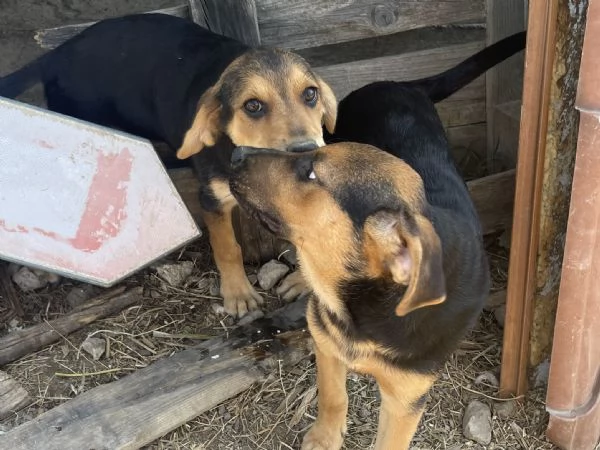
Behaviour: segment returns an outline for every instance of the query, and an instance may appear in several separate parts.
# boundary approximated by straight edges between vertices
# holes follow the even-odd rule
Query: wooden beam
[[[507,293],[506,318],[504,332],[500,391],[502,395],[525,395],[528,383],[527,374],[529,351],[529,340],[532,321],[539,233],[539,220],[549,103],[555,45],[555,37],[558,2],[542,0],[531,0],[530,4],[523,90],[523,101],[518,154],[516,188]]]
[[[0,420],[16,412],[30,403],[31,399],[27,391],[14,379],[4,372],[0,370]]]
[[[514,168],[516,164],[519,132],[519,115],[504,115],[500,107],[510,102],[520,101],[522,94],[522,84],[524,64],[524,52],[520,52],[490,69],[486,74],[487,141],[487,164],[490,171],[501,169]],[[487,12],[487,37],[486,42],[488,46],[510,35],[525,30],[525,14],[526,6],[524,0],[504,0],[500,1],[486,0]]]
[[[511,170],[470,181],[467,185],[481,222],[484,234],[489,234],[509,228],[512,222],[513,212],[513,206],[515,187],[515,171]]]
[[[477,123],[471,124],[446,128],[446,135],[456,161],[460,161],[456,155],[457,150],[465,151],[466,150],[470,153],[475,155],[479,159],[485,159],[486,125],[485,123]]]
[[[186,422],[257,383],[275,369],[292,366],[311,353],[312,347],[304,316],[307,300],[292,302],[269,316],[232,331],[229,336],[217,338],[158,361],[119,380],[91,389],[1,436],[0,446],[16,450],[37,449],[42,441],[44,450],[78,450],[84,448],[130,449],[142,447]]]
[[[258,22],[263,44],[295,49],[305,48],[390,34],[430,26],[438,26],[470,21],[478,21],[485,24],[485,6],[482,0],[471,1],[465,0],[448,1],[432,0],[386,2],[379,0],[352,0],[341,2],[337,0],[298,0],[287,2],[283,8],[280,0],[257,0]]]
[[[68,25],[40,30],[35,33],[34,38],[40,47],[47,49],[51,49],[55,48],[67,40],[78,34],[85,29],[98,22],[96,21],[78,24]],[[145,12],[148,13],[158,13],[170,15],[183,18],[189,18],[189,8],[187,4],[173,7]]]
[[[158,361],[117,381],[96,387],[54,408],[0,437],[0,447],[17,450],[39,449],[42,442],[44,450],[76,450],[93,448],[127,449],[140,448],[227,399],[247,389],[279,365],[289,366],[310,353],[309,334],[301,328],[305,325],[304,314],[306,302],[295,302],[278,311],[269,318],[261,319],[234,331],[226,338],[216,338],[197,347],[188,349]]]
[[[456,45],[445,46],[381,57],[330,65],[316,68],[315,70],[332,88],[338,99],[342,99],[351,92],[371,82],[389,80],[404,81],[433,75],[444,71],[456,65],[460,62],[484,48],[484,41],[475,41]],[[484,95],[482,86],[482,97]]]
[[[49,344],[54,342],[94,321],[115,313],[140,300],[142,291],[141,287],[124,292],[124,286],[112,290],[87,302],[83,305],[56,319],[21,330],[14,331],[0,339],[0,367],[32,352],[36,351]]]
[[[257,18],[257,10],[254,0],[189,0],[190,13],[193,21],[207,27],[211,31],[237,40],[251,46],[259,46],[261,42]]]

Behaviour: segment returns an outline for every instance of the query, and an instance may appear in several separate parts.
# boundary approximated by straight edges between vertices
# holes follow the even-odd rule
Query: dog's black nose
[[[281,154],[281,152],[277,150],[268,149],[264,148],[258,148],[245,146],[235,147],[231,156],[231,164],[234,169],[242,165],[246,158],[252,155],[277,154]]]
[[[249,148],[247,147],[236,147],[233,151],[231,158],[231,163],[234,168],[239,166],[242,164],[246,157],[248,153]]]
[[[296,152],[298,153],[310,151],[314,150],[318,148],[318,146],[316,142],[312,140],[307,141],[295,142],[294,142],[289,145],[288,144],[287,151],[290,152]]]

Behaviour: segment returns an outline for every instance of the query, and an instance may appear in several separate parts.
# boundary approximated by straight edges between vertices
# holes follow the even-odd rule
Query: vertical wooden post
[[[511,248],[501,384],[501,390],[506,394],[524,394],[527,388],[528,368],[536,366],[549,356],[553,334],[570,200],[572,176],[577,144],[578,116],[574,106],[587,1],[557,0],[548,1],[532,0],[529,23],[517,174],[512,241]]]
[[[213,32],[232,38],[236,39],[250,46],[256,46],[260,45],[260,37],[258,25],[256,5],[254,0],[189,0],[190,10],[193,21],[206,27]]]
[[[491,172],[495,172],[514,168],[516,164],[519,135],[524,59],[524,53],[519,53],[508,60],[489,70],[486,74],[486,104],[487,126],[487,167]],[[525,29],[527,0],[487,0],[487,31],[486,44],[490,45],[510,35]]]
[[[506,317],[504,334],[500,391],[504,395],[522,395],[527,391],[527,374],[529,351],[529,339],[532,321],[539,231],[539,215],[545,151],[547,123],[554,53],[554,41],[557,11],[557,1],[530,0],[527,43],[523,90],[523,114],[521,120],[517,169],[516,188],[507,293]]]

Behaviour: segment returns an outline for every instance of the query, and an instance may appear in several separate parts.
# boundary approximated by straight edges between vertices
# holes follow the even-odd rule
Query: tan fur
[[[196,114],[177,152],[178,159],[186,159],[200,152],[205,147],[215,145],[222,134],[226,134],[234,145],[270,148],[285,150],[296,144],[312,141],[320,146],[324,145],[322,124],[325,123],[329,131],[333,132],[337,111],[337,103],[331,88],[321,79],[312,73],[308,65],[298,56],[286,51],[274,50],[283,63],[276,68],[261,66],[261,60],[249,52],[237,58],[224,71],[217,82],[203,94],[199,101]],[[231,221],[231,209],[235,202],[228,189],[212,181],[212,189],[217,199],[226,198],[228,203],[220,214],[204,213],[205,218],[215,259],[221,278],[221,291],[227,313],[241,316],[262,301],[262,297],[252,288],[244,272],[241,253],[233,232]],[[250,100],[257,100],[264,104],[264,114],[259,117],[250,116],[243,106]],[[303,92],[310,87],[318,88],[318,97],[315,105],[308,105],[304,99]],[[286,291],[286,297],[308,290],[301,285],[302,278],[296,276],[294,288]],[[227,121],[222,113],[227,112]]]
[[[287,158],[264,157],[255,159],[251,168],[235,184],[234,191],[256,209],[274,215],[285,227],[284,234],[296,247],[303,275],[315,292],[315,300],[309,302],[307,313],[308,326],[315,343],[319,405],[318,418],[301,445],[303,450],[335,450],[341,448],[345,431],[348,400],[345,385],[347,369],[375,376],[381,390],[382,404],[375,450],[407,450],[423,412],[419,401],[426,394],[435,380],[435,376],[403,370],[388,362],[397,351],[368,340],[351,340],[339,324],[350,320],[338,294],[339,285],[351,276],[348,272],[349,262],[360,268],[365,277],[382,278],[409,286],[395,311],[399,315],[443,301],[445,297],[440,241],[432,225],[424,214],[428,207],[422,181],[416,172],[401,160],[366,145],[342,143],[323,147],[310,157],[312,165],[299,166],[315,172],[314,180],[304,179],[293,169],[292,158],[310,158],[306,155]],[[356,184],[378,184],[391,181],[396,196],[405,202],[408,218],[387,211],[370,215],[361,231],[363,239],[356,239],[357,231],[346,211],[342,208],[333,194]]]
[[[191,126],[186,133],[182,145],[175,155],[180,159],[185,159],[199,152],[205,146],[213,146],[218,138],[219,117],[222,107],[215,97],[219,86],[214,86],[205,92],[198,103],[198,110]]]
[[[204,93],[199,102],[196,115],[177,153],[177,158],[184,159],[198,153],[206,146],[213,146],[222,133],[226,133],[235,145],[278,149],[283,151],[294,142],[314,140],[318,145],[324,145],[321,127],[324,123],[330,133],[334,130],[337,112],[337,101],[331,88],[319,77],[308,71],[306,67],[299,65],[299,58],[287,53],[286,66],[281,73],[274,74],[265,69],[256,66],[256,61],[249,61],[249,55],[242,55],[229,65],[216,84]],[[224,107],[217,98],[225,79],[233,72],[239,73],[241,80],[228,106],[233,112],[231,119],[225,124],[221,124],[220,115]],[[262,118],[248,117],[243,108],[244,103],[251,99],[256,99],[268,105],[267,112]],[[310,107],[303,102],[302,94],[307,87],[316,87],[318,91],[318,99],[315,107]],[[279,80],[285,83],[285,90],[281,93],[277,86]]]
[[[263,302],[262,298],[251,285],[247,278],[244,268],[241,249],[235,238],[231,215],[236,203],[229,189],[229,185],[222,180],[213,180],[210,185],[215,196],[221,201],[224,206],[222,213],[215,213],[202,211],[202,218],[208,229],[210,244],[212,248],[216,265],[221,275],[220,292],[224,299],[224,307],[227,313],[236,316],[242,316]]]
[[[366,236],[365,243],[365,254],[368,262],[369,274],[374,277],[381,277],[389,274],[396,283],[407,285],[408,289],[396,309],[396,315],[403,316],[418,308],[435,305],[445,301],[445,285],[441,253],[441,243],[430,222],[420,214],[415,214],[416,234],[411,230],[403,217],[397,217],[388,213],[380,213],[369,218],[365,224],[364,231]],[[413,262],[408,269],[402,262]]]
[[[388,351],[370,342],[351,342],[344,338],[324,315],[320,315],[320,322],[325,324],[326,333],[315,323],[315,310],[310,302],[307,313],[309,329],[314,340],[317,368],[318,404],[319,412],[317,420],[305,437],[302,446],[302,450],[333,450],[341,448],[346,430],[346,417],[348,400],[346,390],[346,371],[350,370],[360,373],[372,375],[378,383],[382,399],[375,450],[399,450],[408,449],[423,412],[422,408],[415,410],[415,403],[429,391],[435,380],[435,376],[404,371],[388,365],[382,357]]]

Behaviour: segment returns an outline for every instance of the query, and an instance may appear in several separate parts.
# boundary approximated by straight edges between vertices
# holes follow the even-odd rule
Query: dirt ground
[[[191,261],[195,268],[183,287],[176,288],[164,283],[151,268],[132,277],[125,284],[144,286],[144,302],[121,311],[118,316],[99,321],[34,354],[29,355],[2,368],[26,388],[33,399],[32,405],[0,422],[0,434],[93,387],[113,381],[157,360],[194,344],[201,335],[214,335],[234,325],[233,319],[216,314],[213,304],[218,303],[214,287],[216,274],[205,239],[167,257],[172,261]],[[413,442],[413,449],[553,449],[543,436],[547,421],[544,409],[544,387],[534,388],[522,403],[506,402],[496,398],[501,352],[501,331],[493,312],[485,312],[478,324],[451,358],[431,394],[425,415]],[[263,383],[189,422],[146,447],[152,449],[296,449],[316,414],[315,362],[308,357],[291,370],[274,373]],[[0,76],[10,72],[42,53],[33,39],[33,31],[40,29],[176,5],[178,0],[0,0]],[[365,377],[349,375],[350,408],[345,449],[366,449],[373,443],[379,400],[375,382]],[[58,317],[72,309],[65,297],[77,286],[97,293],[101,291],[64,279],[60,284],[31,293],[19,293],[25,316],[22,321],[0,323],[0,337],[16,327],[25,327]],[[492,442],[485,446],[466,439],[462,433],[462,419],[467,404],[475,398],[489,405],[492,411]],[[493,265],[494,290],[505,288],[508,251],[497,245],[497,236],[489,239],[489,250]],[[110,351],[96,362],[80,349],[82,342],[91,335],[105,340]],[[43,104],[39,87],[21,97],[22,101]],[[281,301],[267,293],[269,309],[279,306]],[[0,297],[0,318],[9,308]]]

